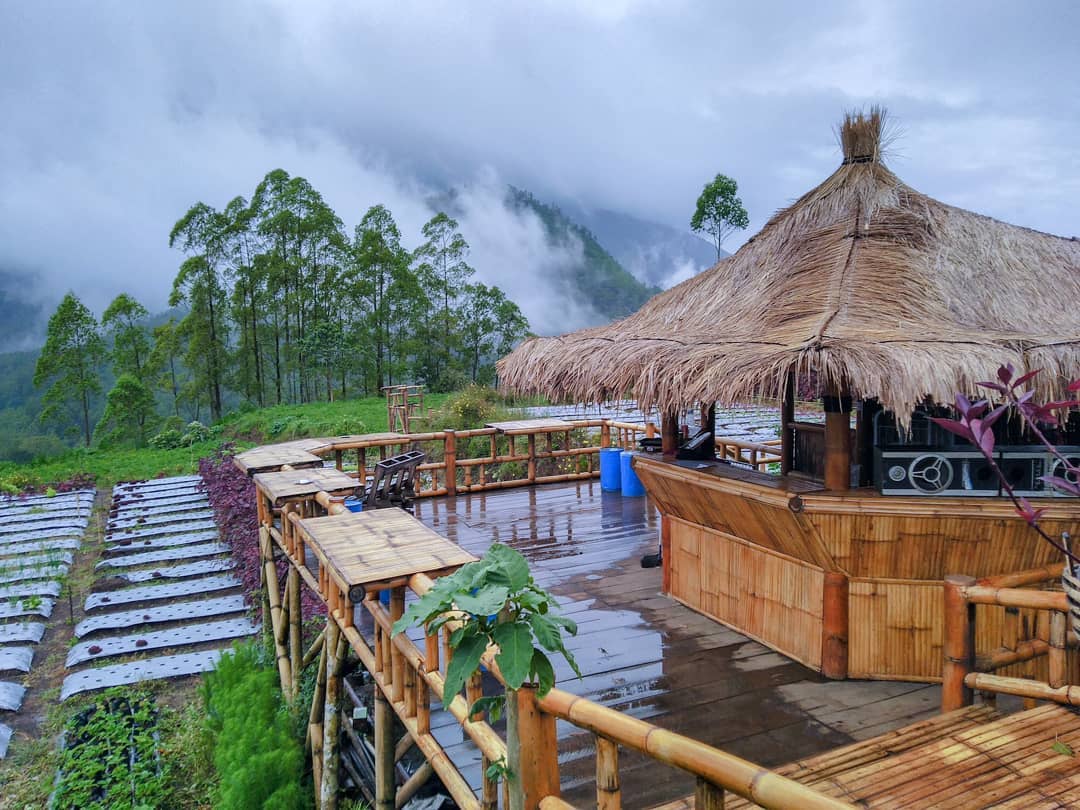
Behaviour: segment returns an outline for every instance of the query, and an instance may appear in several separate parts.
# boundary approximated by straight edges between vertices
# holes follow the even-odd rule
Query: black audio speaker
[[[1042,480],[1042,476],[1052,476],[1066,479],[1075,482],[1077,475],[1067,473],[1061,460],[1041,446],[1026,446],[1022,447],[1002,447],[999,464],[1017,495],[1028,497],[1076,497],[1054,488]],[[1059,452],[1074,466],[1080,466],[1080,447],[1073,446],[1058,447]]]
[[[879,472],[878,483],[881,493],[887,495],[960,496],[997,496],[999,492],[999,481],[991,466],[978,451],[958,451],[909,449],[880,451],[877,466]]]

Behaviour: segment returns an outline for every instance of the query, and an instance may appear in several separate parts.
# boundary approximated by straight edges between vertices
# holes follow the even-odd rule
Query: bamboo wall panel
[[[853,577],[876,577],[939,580],[952,573],[982,577],[1034,568],[1054,561],[1058,555],[1017,516],[996,510],[996,514],[982,515],[978,513],[956,515],[920,513],[915,505],[908,514],[838,513],[828,511],[828,505],[818,500],[804,515],[816,528],[829,554],[840,568]],[[1051,534],[1080,531],[1080,520],[1050,520],[1044,525]]]
[[[671,519],[672,595],[690,607],[737,629],[814,668],[821,666],[823,570],[797,559],[761,547],[721,531],[696,525],[681,519]]]
[[[938,681],[942,678],[943,655],[943,586],[941,582],[912,580],[854,579],[850,580],[849,603],[849,676],[854,678]],[[978,605],[976,609],[976,629],[975,648],[980,656],[999,649],[1015,649],[1019,642],[1048,636],[1047,613],[1038,618],[1036,610],[1008,610],[998,606]],[[1047,679],[1047,662],[1045,657],[995,670],[997,674]],[[1073,678],[1080,676],[1080,656],[1070,650],[1068,671]]]
[[[822,568],[832,568],[832,563],[814,525],[789,508],[790,493],[769,491],[760,499],[748,498],[741,488],[729,492],[724,481],[721,486],[713,486],[711,481],[701,474],[688,479],[681,474],[690,471],[680,467],[666,467],[655,464],[638,464],[635,468],[661,512],[684,521],[748,540],[758,545]],[[667,469],[677,471],[674,475],[666,474]]]

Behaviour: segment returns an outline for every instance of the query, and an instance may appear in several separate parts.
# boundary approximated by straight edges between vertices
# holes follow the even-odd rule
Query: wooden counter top
[[[821,483],[790,476],[777,476],[741,467],[721,460],[711,461],[676,460],[664,457],[658,454],[640,454],[635,457],[633,463],[636,470],[642,465],[661,465],[668,468],[665,474],[672,476],[684,476],[689,479],[699,476],[748,484],[778,492],[796,494],[823,492],[824,488]]]

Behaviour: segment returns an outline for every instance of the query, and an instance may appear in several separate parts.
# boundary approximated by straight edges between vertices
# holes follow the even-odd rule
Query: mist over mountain
[[[690,232],[614,210],[602,208],[588,208],[571,204],[566,207],[568,215],[589,230],[621,266],[645,285],[666,289],[712,266],[717,260],[714,245]],[[721,256],[729,255],[725,250]]]
[[[37,279],[33,274],[0,268],[0,310],[3,314],[4,322],[0,332],[0,353],[23,351],[43,344],[47,319],[49,313],[39,298],[37,291]],[[58,302],[64,291],[57,291],[55,297]]]

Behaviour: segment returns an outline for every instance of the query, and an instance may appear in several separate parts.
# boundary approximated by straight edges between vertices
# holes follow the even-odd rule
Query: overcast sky
[[[468,185],[478,210],[495,205],[504,182],[526,187],[545,200],[571,200],[685,227],[702,184],[718,171],[737,178],[751,227],[726,245],[733,250],[775,211],[826,177],[841,159],[833,130],[846,109],[885,103],[903,131],[889,164],[911,185],[939,199],[1026,226],[1065,235],[1080,234],[1080,3],[1069,2],[696,2],[638,0],[394,2],[69,2],[0,0],[0,273],[24,277],[18,292],[51,302],[70,287],[98,312],[119,291],[128,291],[154,309],[163,307],[180,257],[166,246],[170,226],[197,199],[219,207],[237,194],[249,195],[260,178],[275,166],[307,177],[352,228],[368,206],[382,201],[396,215],[411,246],[426,215],[422,198],[443,184]],[[525,275],[544,272],[543,235],[486,209],[465,225],[480,277],[525,290]]]

